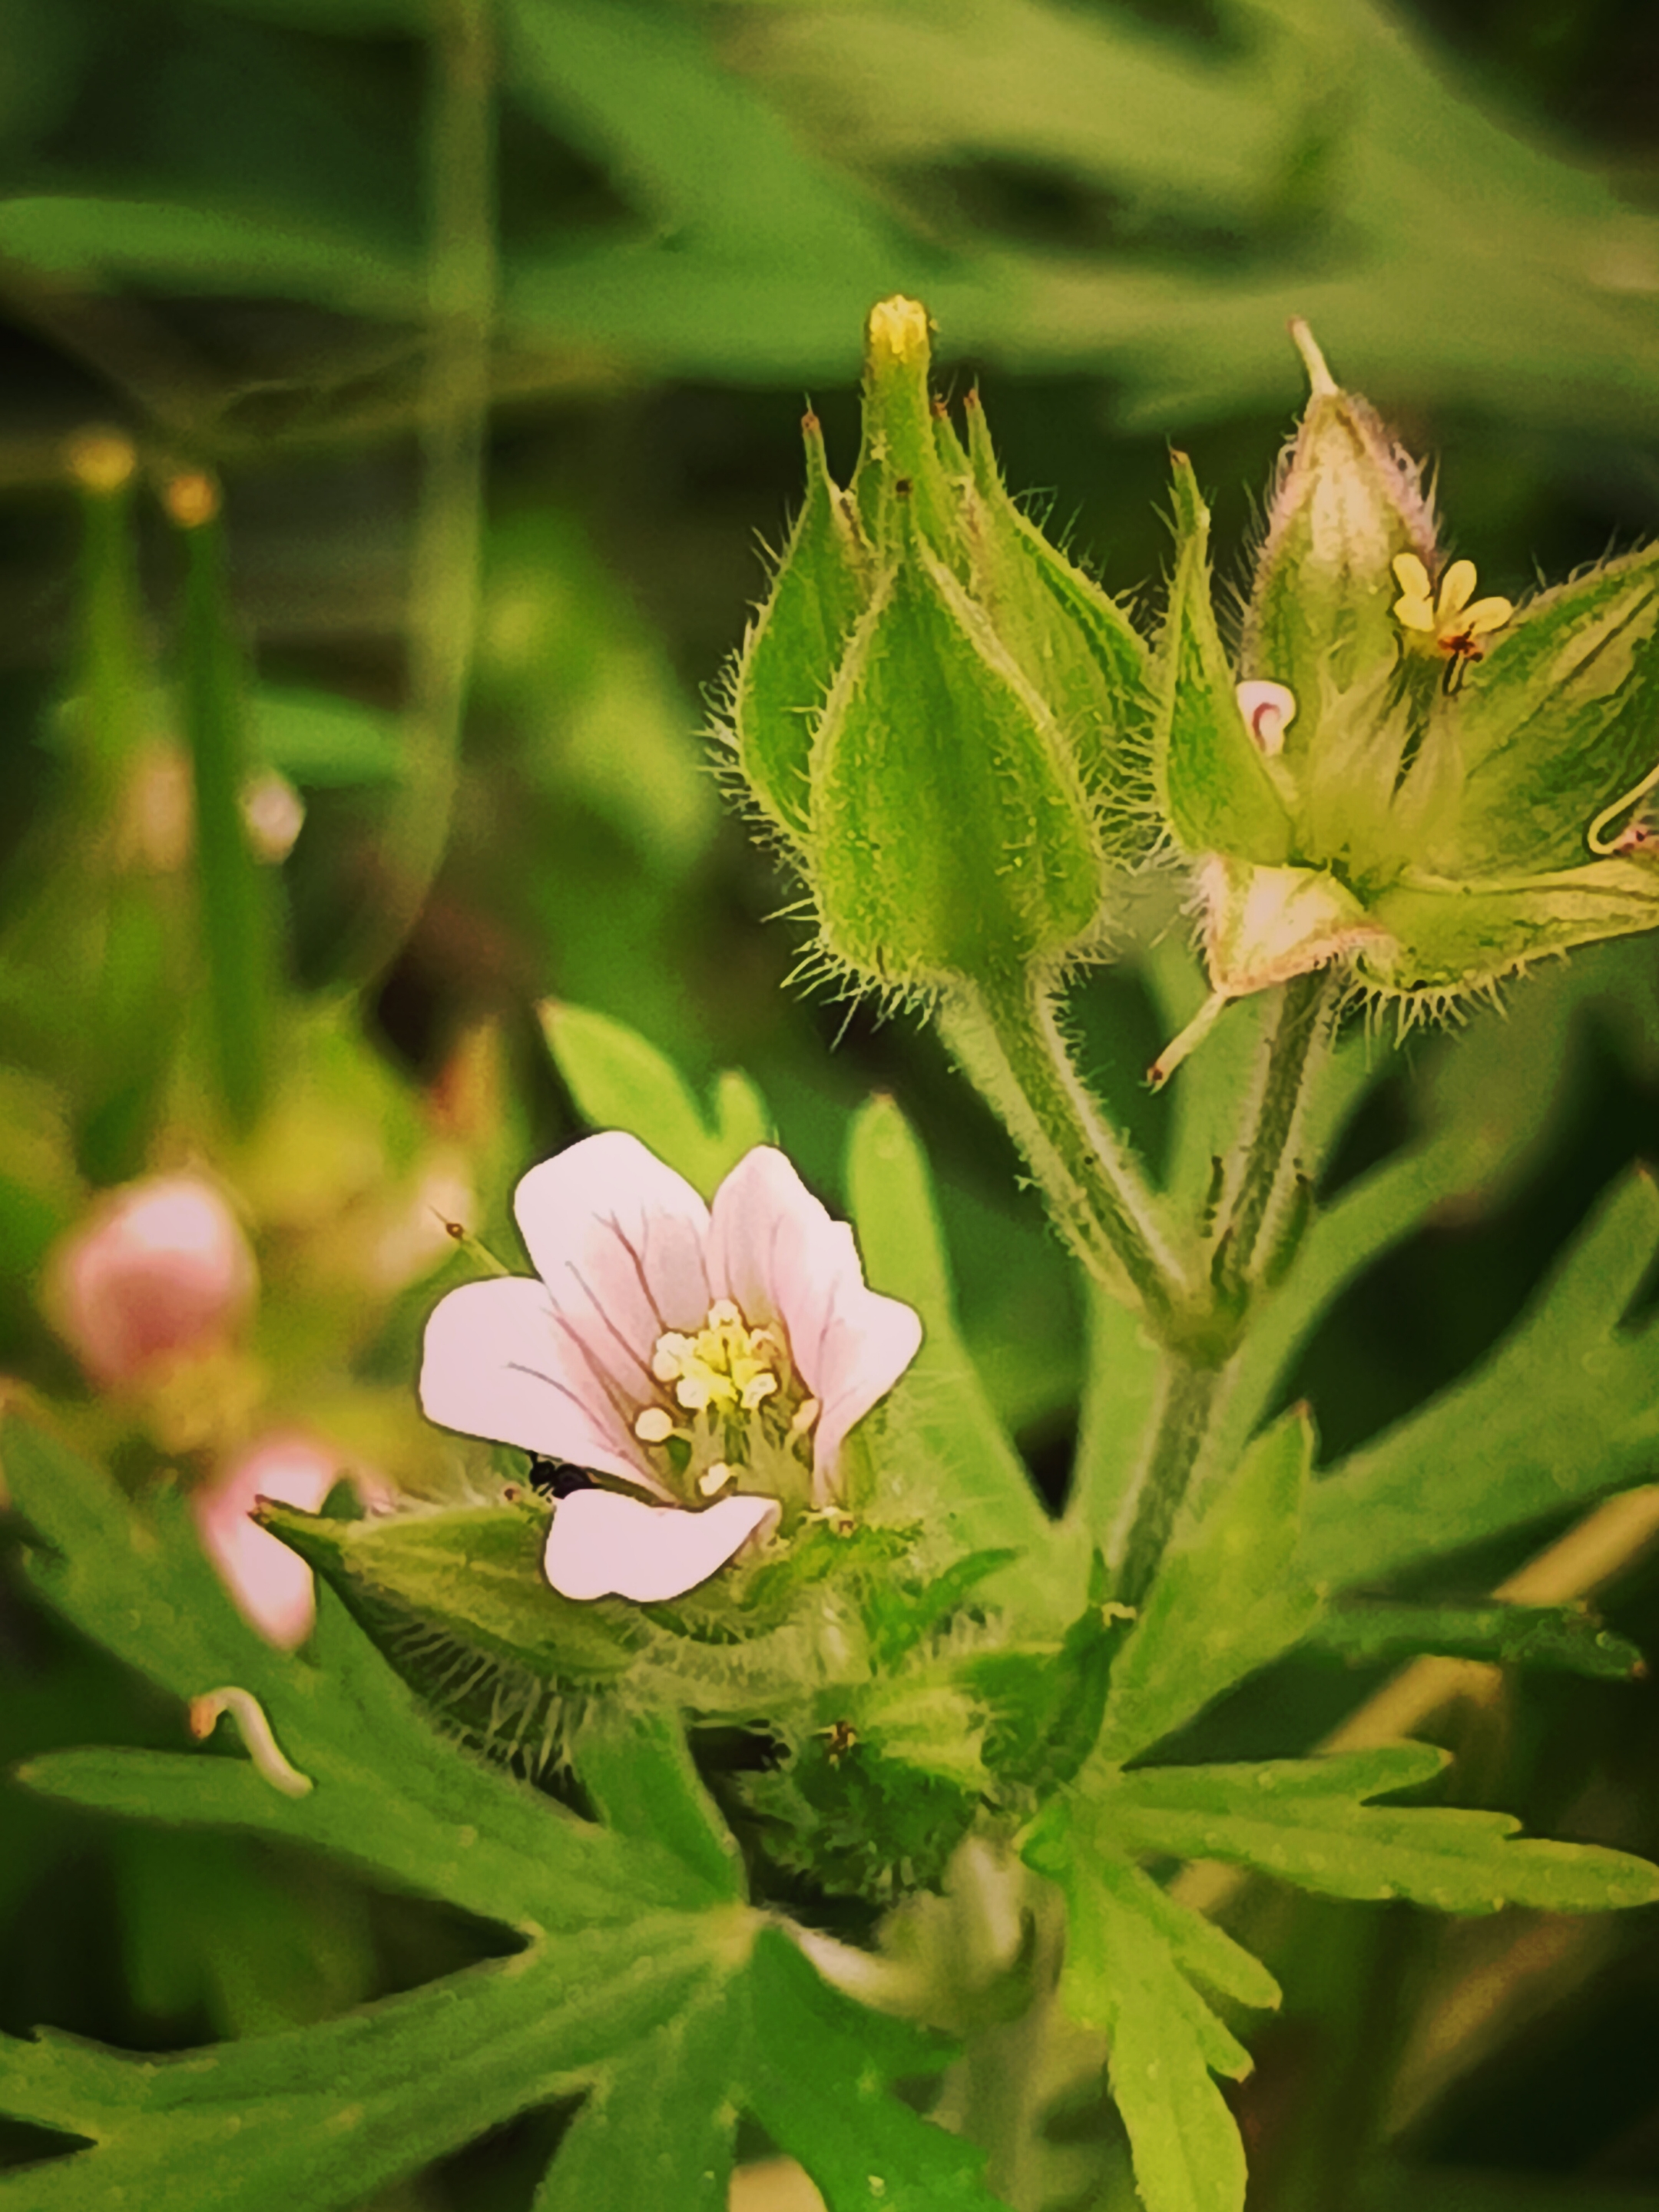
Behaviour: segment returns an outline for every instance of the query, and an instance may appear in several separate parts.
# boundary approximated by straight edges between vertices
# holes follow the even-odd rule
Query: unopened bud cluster
[[[1212,605],[1207,513],[1185,457],[1175,457],[1176,561],[1162,633],[1152,641],[1008,499],[973,394],[963,441],[928,387],[928,320],[916,302],[893,298],[873,309],[867,326],[862,447],[850,486],[833,483],[816,419],[806,417],[808,495],[732,678],[730,739],[744,785],[807,883],[829,964],[861,982],[905,988],[1046,975],[1105,938],[1123,872],[1162,847],[1183,859],[1196,884],[1212,994],[1198,1026],[1160,1061],[1165,1073],[1230,999],[1338,962],[1365,988],[1416,1011],[1487,988],[1538,955],[1659,925],[1659,842],[1642,811],[1659,785],[1659,550],[1632,554],[1524,604],[1478,592],[1474,562],[1444,558],[1418,465],[1393,442],[1366,402],[1338,388],[1305,327],[1292,325],[1310,373],[1310,400],[1274,488],[1236,663],[1224,646]]]
[[[967,401],[965,443],[928,387],[928,322],[919,304],[899,297],[878,304],[868,319],[862,448],[848,489],[832,482],[817,419],[806,416],[807,494],[765,603],[747,638],[732,685],[732,744],[747,790],[796,860],[814,900],[824,954],[836,968],[878,987],[928,987],[1057,964],[1100,930],[1115,869],[1144,854],[1156,835],[1146,813],[1147,651],[1121,609],[1048,542],[1005,491],[975,397]]]

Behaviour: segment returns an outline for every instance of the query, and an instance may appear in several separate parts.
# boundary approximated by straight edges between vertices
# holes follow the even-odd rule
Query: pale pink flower
[[[610,1132],[584,1140],[532,1170],[517,1188],[514,1213],[541,1280],[507,1277],[465,1285],[442,1299],[428,1322],[420,1389],[423,1409],[434,1422],[617,1480],[641,1496],[605,1488],[580,1489],[556,1504],[544,1562],[550,1584],[568,1597],[671,1598],[700,1583],[793,1507],[828,1507],[838,1498],[837,1458],[849,1431],[893,1385],[919,1349],[921,1324],[910,1308],[866,1288],[850,1227],[833,1221],[778,1150],[758,1146],[736,1165],[709,1203],[629,1134]]]
[[[257,1291],[256,1263],[241,1227],[217,1187],[198,1176],[182,1173],[144,1179],[111,1193],[61,1242],[48,1261],[43,1300],[52,1321],[92,1380],[107,1389],[140,1382],[171,1360],[210,1352],[232,1337],[247,1317]]]
[[[314,1513],[347,1468],[342,1455],[315,1437],[300,1431],[267,1435],[232,1461],[211,1484],[194,1492],[191,1500],[203,1547],[243,1615],[269,1643],[291,1650],[304,1641],[314,1623],[315,1601],[312,1571],[293,1550],[249,1517],[258,1499],[264,1498]],[[369,1503],[383,1501],[384,1487],[352,1472]]]

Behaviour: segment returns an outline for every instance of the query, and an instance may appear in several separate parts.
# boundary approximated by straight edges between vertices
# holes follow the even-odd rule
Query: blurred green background
[[[1048,1496],[1063,1494],[1081,1352],[1077,1293],[1000,1136],[921,1026],[793,992],[790,894],[725,808],[701,731],[796,491],[804,399],[850,468],[861,319],[876,297],[910,290],[933,312],[947,389],[980,381],[1011,485],[1030,489],[1111,590],[1155,599],[1169,441],[1189,450],[1216,510],[1220,574],[1234,582],[1301,391],[1285,319],[1306,314],[1332,362],[1437,469],[1453,542],[1511,596],[1659,529],[1659,15],[1642,2],[1122,0],[0,0],[0,1360],[143,1481],[167,1454],[151,1424],[95,1404],[40,1312],[41,1261],[95,1192],[197,1149],[235,1183],[260,1232],[269,1407],[303,1412],[420,1488],[411,1363],[440,1261],[366,1287],[327,1227],[458,1151],[498,1247],[516,1171],[578,1127],[532,1014],[549,995],[638,1028],[696,1078],[745,1066],[809,1178],[834,1195],[847,1107],[887,1087],[921,1128],[942,1184],[969,1340]],[[1270,1954],[1291,1995],[1243,2099],[1261,2207],[1659,2207],[1659,1933],[1649,1918],[1451,1929],[1281,1903]],[[1512,1320],[1599,1188],[1659,1134],[1659,951],[1639,939],[1531,978],[1462,1040],[1375,1041],[1376,1085],[1337,1165],[1340,1181],[1437,1116],[1499,1113],[1514,1132],[1503,1173],[1346,1295],[1303,1364],[1328,1456],[1351,1448],[1475,1361]],[[0,2029],[40,2021],[156,2048],[310,2016],[443,1970],[478,1932],[225,1839],[123,1835],[9,1792],[0,1804]],[[216,1094],[203,1025],[217,955],[155,871],[139,891],[109,828],[129,769],[89,769],[87,524],[64,441],[100,422],[134,441],[139,600],[122,757],[191,727],[191,550],[152,494],[187,469],[222,483],[229,617],[246,768],[278,769],[304,803],[293,850],[259,875],[280,1008],[264,1090],[246,1103]],[[1554,1833],[1611,1792],[1627,1845],[1659,1841],[1659,1731],[1650,1686],[1513,1683],[1482,1747],[1480,1785]],[[12,1573],[0,1617],[0,1755],[86,1740],[172,1741],[160,1705],[40,1613]],[[1076,1000],[1087,1063],[1156,1159],[1165,1109],[1139,1083],[1161,1036],[1133,965],[1089,980]],[[1364,1692],[1366,1679],[1306,1662],[1280,1669],[1205,1723],[1208,1756],[1298,1747]],[[398,2192],[399,2206],[526,2206],[552,2115]],[[1619,1587],[1612,1622],[1659,1646],[1659,1571]],[[1461,1589],[1490,1588],[1533,1544],[1458,1564]]]

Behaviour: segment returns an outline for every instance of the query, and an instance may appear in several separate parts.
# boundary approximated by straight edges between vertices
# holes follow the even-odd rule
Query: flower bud
[[[117,1390],[150,1381],[171,1362],[206,1355],[223,1346],[247,1318],[257,1291],[254,1259],[240,1226],[217,1188],[198,1176],[183,1174],[145,1179],[108,1194],[58,1246],[48,1261],[43,1299],[55,1326],[95,1384]]]
[[[1018,513],[1002,486],[976,400],[970,400],[965,447],[928,392],[928,320],[917,302],[896,297],[872,309],[867,331],[862,445],[851,486],[842,493],[830,477],[815,418],[807,417],[808,492],[767,601],[747,638],[732,685],[732,746],[750,793],[788,845],[813,895],[823,949],[832,963],[880,986],[930,986],[1056,963],[1098,930],[1115,866],[1139,860],[1152,842],[1146,649],[1121,610]]]
[[[1417,466],[1392,445],[1364,402],[1338,390],[1305,329],[1293,325],[1311,377],[1310,403],[1276,489],[1250,601],[1236,686],[1211,611],[1201,504],[1183,462],[1176,466],[1176,569],[1156,669],[1155,772],[1164,822],[1195,870],[1213,996],[1152,1071],[1160,1080],[1199,1040],[1229,999],[1327,965],[1346,963],[1361,985],[1413,1012],[1441,1010],[1552,951],[1659,926],[1659,839],[1647,817],[1659,777],[1659,549],[1632,555],[1516,608],[1502,595],[1479,597],[1473,561],[1441,564]]]
[[[1431,572],[1436,564],[1436,526],[1417,464],[1392,440],[1366,401],[1338,388],[1306,325],[1297,319],[1290,328],[1310,374],[1310,399],[1273,490],[1242,642],[1243,675],[1273,678],[1294,690],[1304,718],[1291,748],[1305,750],[1315,741],[1325,687],[1345,688],[1395,661],[1400,634],[1392,605],[1398,593],[1394,563],[1403,556]]]

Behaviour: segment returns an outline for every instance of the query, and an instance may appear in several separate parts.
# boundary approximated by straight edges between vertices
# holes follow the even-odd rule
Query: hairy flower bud
[[[816,418],[806,417],[808,492],[765,604],[751,629],[732,682],[732,744],[747,788],[790,850],[813,895],[823,950],[833,963],[878,986],[928,986],[1054,963],[1100,927],[1115,866],[1137,860],[1152,843],[1145,648],[1123,613],[1016,508],[1001,484],[976,399],[969,403],[966,446],[928,390],[928,320],[917,302],[897,297],[873,308],[867,326],[862,445],[851,486],[843,493],[830,477]]]
[[[1417,467],[1388,441],[1365,403],[1338,390],[1305,329],[1296,326],[1313,394],[1276,490],[1251,595],[1236,684],[1210,611],[1204,507],[1186,463],[1176,457],[1176,566],[1156,665],[1155,774],[1162,812],[1176,843],[1195,866],[1212,999],[1160,1060],[1154,1078],[1168,1075],[1230,999],[1336,962],[1410,1015],[1491,988],[1537,956],[1659,925],[1659,842],[1642,813],[1659,780],[1659,549],[1630,556],[1516,607],[1499,595],[1479,598],[1474,562],[1442,563]]]

